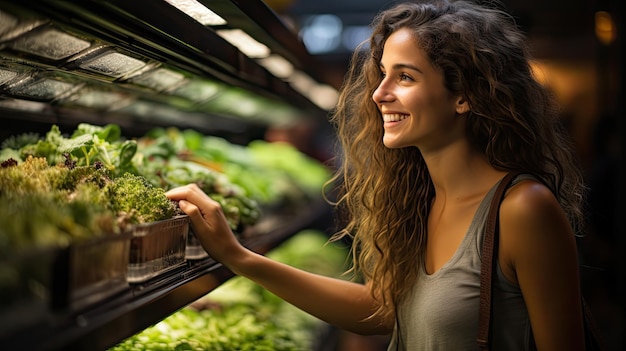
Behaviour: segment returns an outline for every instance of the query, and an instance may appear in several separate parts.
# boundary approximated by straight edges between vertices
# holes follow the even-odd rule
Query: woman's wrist
[[[228,255],[228,259],[222,262],[227,268],[237,275],[248,277],[254,274],[254,270],[258,263],[258,259],[262,256],[254,252],[243,246],[241,246],[235,250]]]

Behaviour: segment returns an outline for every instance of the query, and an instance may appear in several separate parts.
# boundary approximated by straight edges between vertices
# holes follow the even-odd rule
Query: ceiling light
[[[40,113],[45,110],[49,108],[49,104],[48,103],[33,101],[17,99],[9,99],[5,100],[0,100],[0,108],[5,108],[24,111]]]
[[[69,82],[46,78],[41,79],[27,79],[14,87],[9,87],[9,92],[22,97],[37,100],[51,100],[78,89],[82,86],[73,82]]]
[[[19,38],[9,45],[16,50],[33,54],[46,58],[56,60],[66,58],[87,48],[91,45],[88,41],[80,39],[56,29],[50,28],[30,34]]]
[[[294,70],[294,66],[287,60],[281,56],[277,55],[272,55],[258,60],[259,64],[266,68],[270,73],[279,78],[284,79],[288,78],[292,74]]]
[[[206,26],[213,26],[224,25],[228,23],[221,17],[197,1],[195,0],[164,0],[174,6],[203,25]]]
[[[329,110],[335,107],[337,103],[338,99],[338,91],[334,88],[328,85],[322,84],[317,84],[310,92],[308,98],[319,107],[325,110]]]
[[[18,72],[0,67],[0,85],[6,83],[16,77],[17,77],[18,73]]]
[[[267,46],[257,41],[245,32],[239,29],[227,29],[225,30],[218,30],[217,33],[219,35],[230,43],[237,48],[246,55],[251,58],[263,58],[269,56],[270,50]]]
[[[115,78],[121,77],[146,66],[146,64],[142,61],[120,53],[114,51],[110,51],[102,55],[88,60],[79,65],[81,68],[85,69]]]
[[[155,70],[146,72],[140,75],[134,77],[129,80],[130,82],[159,91],[163,91],[175,88],[179,86],[185,81],[185,77],[183,74],[164,68],[160,68]]]
[[[95,90],[88,88],[86,88],[79,91],[70,97],[68,101],[81,106],[102,109],[108,109],[114,106],[119,108],[131,102],[131,98],[128,95],[116,92],[102,91]]]
[[[195,102],[201,102],[206,101],[212,98],[225,88],[221,84],[214,82],[206,80],[192,80],[185,83],[185,84],[177,88],[171,92],[174,95],[182,97]]]
[[[338,93],[336,89],[328,85],[318,83],[304,72],[300,71],[296,71],[290,78],[289,81],[290,85],[297,91],[308,98],[312,102],[322,109],[328,110],[334,107],[338,100]]]
[[[290,76],[289,81],[290,85],[296,90],[302,94],[309,91],[316,83],[310,76],[305,73],[301,71],[296,71]]]

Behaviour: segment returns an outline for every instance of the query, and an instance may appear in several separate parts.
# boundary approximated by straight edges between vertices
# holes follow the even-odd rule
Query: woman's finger
[[[223,212],[219,203],[208,196],[204,191],[194,184],[176,188],[169,191],[166,194],[170,199],[179,201],[179,206],[187,215],[191,214],[187,211],[195,212],[199,212],[200,217],[210,225],[210,220],[223,216]]]
[[[200,203],[208,200],[209,202],[214,201],[208,197],[206,193],[195,184],[190,184],[180,187],[174,188],[166,192],[165,195],[172,200],[186,200],[190,202],[195,204]]]
[[[208,226],[203,216],[201,210],[197,206],[192,203],[185,200],[179,200],[179,206],[184,213],[188,215],[196,232],[199,232],[201,227]]]

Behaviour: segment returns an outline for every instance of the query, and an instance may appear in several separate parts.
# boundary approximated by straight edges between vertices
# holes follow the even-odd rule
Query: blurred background
[[[578,239],[581,254],[584,294],[611,349],[622,350],[626,345],[624,341],[624,279],[625,265],[623,255],[625,249],[623,196],[624,162],[623,155],[625,135],[624,119],[621,103],[624,99],[624,72],[622,62],[624,43],[624,2],[620,0],[503,0],[502,4],[515,18],[528,37],[534,58],[533,65],[540,80],[555,93],[561,105],[563,120],[573,139],[590,188],[588,199],[589,224],[584,238]],[[371,21],[377,12],[392,5],[395,1],[375,0],[267,0],[268,3],[300,37],[309,51],[325,64],[319,74],[336,88],[340,87],[352,53],[357,45],[367,38]],[[376,341],[346,337],[345,348],[357,343],[352,349],[378,348]]]

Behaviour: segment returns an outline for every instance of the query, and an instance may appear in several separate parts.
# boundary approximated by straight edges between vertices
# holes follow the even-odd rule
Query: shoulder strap
[[[500,204],[509,185],[521,172],[509,172],[500,182],[492,199],[488,214],[482,247],[481,260],[480,294],[479,327],[477,342],[480,350],[489,350],[491,329],[490,327],[491,317],[492,278],[495,267],[495,262],[494,257],[497,257],[497,252],[499,212]]]

